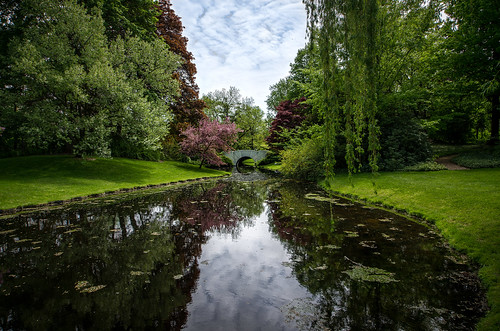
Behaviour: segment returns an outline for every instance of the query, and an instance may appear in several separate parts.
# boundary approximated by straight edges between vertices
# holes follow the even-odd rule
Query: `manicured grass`
[[[270,164],[262,166],[261,165],[262,168],[275,171],[279,171],[280,170],[282,165],[280,164]]]
[[[168,161],[162,162],[151,162],[119,158],[109,159],[84,160],[69,156],[30,156],[27,157],[0,159],[0,209],[6,209],[35,204],[46,203],[52,201],[71,199],[71,198],[121,189],[152,184],[159,184],[202,177],[220,176],[226,174],[226,172],[203,168],[199,170],[198,166],[177,162]]]
[[[338,175],[331,181],[325,181],[324,186],[335,192],[402,210],[418,215],[435,223],[445,237],[453,247],[465,252],[481,265],[480,276],[487,289],[488,301],[491,309],[487,316],[479,323],[478,330],[500,330],[500,168],[494,169],[481,169],[462,171],[414,172],[380,173],[374,182],[371,174],[359,174],[352,177],[352,186],[347,175]]]

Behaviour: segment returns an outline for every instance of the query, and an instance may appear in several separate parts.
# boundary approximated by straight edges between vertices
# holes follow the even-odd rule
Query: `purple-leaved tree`
[[[189,127],[180,133],[185,138],[180,142],[181,149],[185,154],[191,157],[195,157],[200,159],[200,168],[206,163],[218,166],[225,165],[218,153],[230,151],[237,140],[238,134],[241,130],[237,128],[235,123],[231,123],[227,118],[222,124],[216,120],[202,119],[197,127]]]

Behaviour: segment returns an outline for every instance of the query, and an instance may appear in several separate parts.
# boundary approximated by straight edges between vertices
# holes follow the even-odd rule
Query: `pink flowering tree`
[[[198,127],[189,127],[180,133],[185,138],[180,142],[181,149],[187,156],[199,158],[201,162],[200,167],[204,164],[210,164],[218,166],[225,165],[219,155],[222,152],[232,151],[232,147],[237,140],[238,134],[241,130],[237,128],[235,123],[231,123],[227,118],[222,124],[216,120],[202,119],[199,123]]]

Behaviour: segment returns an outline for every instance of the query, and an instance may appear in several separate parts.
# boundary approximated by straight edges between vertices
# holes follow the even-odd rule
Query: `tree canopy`
[[[141,157],[160,148],[160,141],[168,132],[172,117],[168,106],[178,93],[179,85],[172,75],[180,64],[180,58],[169,50],[166,44],[158,38],[147,40],[127,33],[108,39],[105,22],[98,11],[90,14],[88,10],[73,0],[43,1],[23,0],[17,2],[11,11],[2,11],[1,39],[4,43],[9,35],[7,50],[3,49],[1,56],[2,67],[1,71],[0,100],[3,105],[0,115],[0,123],[5,129],[0,141],[1,152],[8,155],[13,153],[20,154],[68,152],[78,155],[118,155]]]

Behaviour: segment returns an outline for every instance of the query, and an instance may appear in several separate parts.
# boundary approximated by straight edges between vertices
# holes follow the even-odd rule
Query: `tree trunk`
[[[493,144],[497,144],[499,141],[499,133],[500,111],[500,90],[499,90],[492,96],[491,101],[492,106],[491,125],[491,134],[489,143],[493,145]]]

